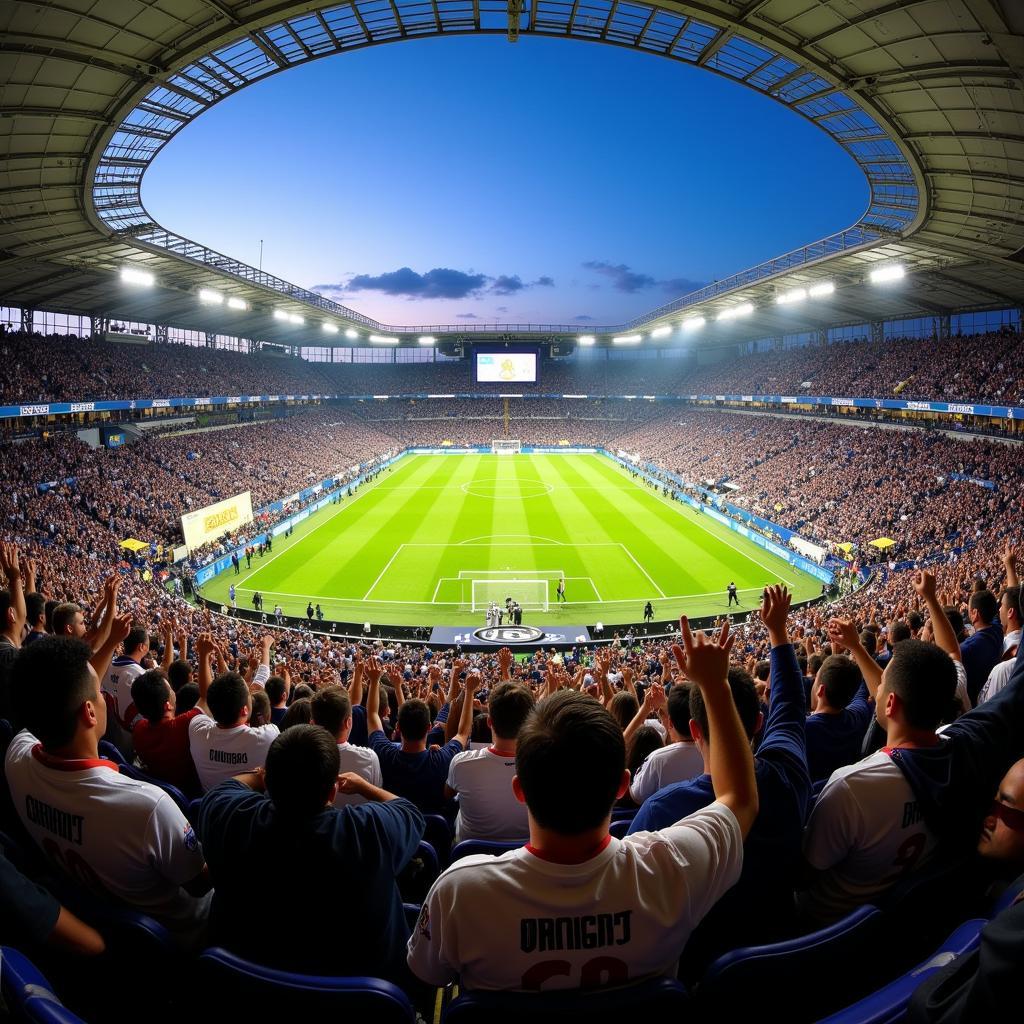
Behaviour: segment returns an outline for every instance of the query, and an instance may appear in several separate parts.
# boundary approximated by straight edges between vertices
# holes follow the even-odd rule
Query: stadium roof
[[[712,284],[631,322],[587,329],[601,338],[640,332],[751,303],[755,310],[704,335],[715,342],[782,334],[836,324],[1024,305],[1024,9],[1018,0],[718,0],[653,5],[615,0],[373,0],[326,4],[260,0],[64,0],[54,3],[7,1],[0,12],[0,69],[4,130],[0,142],[0,303],[172,325],[288,344],[352,344],[343,330],[400,336],[414,344],[417,336],[576,336],[579,325],[387,325],[228,257],[154,222],[141,203],[141,180],[152,159],[177,132],[213,104],[254,82],[314,59],[386,42],[477,33],[566,37],[623,46],[704,68],[767,94],[830,134],[859,163],[870,185],[870,207],[852,228]],[[837,289],[828,296],[779,306],[777,295],[829,280]],[[894,263],[905,266],[907,278],[884,289],[866,282],[869,270]],[[310,333],[273,316],[275,309],[342,328],[338,334]],[[124,287],[117,276],[125,263],[149,271],[157,280],[149,289]],[[198,303],[200,287],[245,301],[246,311]]]

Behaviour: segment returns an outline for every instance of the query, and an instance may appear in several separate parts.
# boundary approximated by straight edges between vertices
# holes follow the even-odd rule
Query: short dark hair
[[[193,682],[188,682],[176,691],[176,714],[183,714],[197,706],[199,698],[199,688],[197,684]]]
[[[300,683],[293,688],[289,702],[291,704],[300,699],[311,699],[314,694],[313,688],[305,683]]]
[[[760,704],[752,677],[746,670],[733,666],[728,672],[728,683],[744,730],[748,738],[753,738],[760,709]],[[707,712],[702,693],[698,686],[692,686],[690,694],[690,717],[697,722],[705,741],[711,741]]]
[[[907,614],[907,623],[912,632],[919,632],[922,628],[924,624],[924,617],[919,611],[913,610]]]
[[[843,655],[832,655],[825,660],[817,676],[817,683],[824,687],[826,700],[830,706],[838,710],[846,708],[856,693],[861,683],[861,674],[856,664],[849,658]]]
[[[577,835],[598,827],[608,816],[618,793],[625,765],[625,744],[622,730],[608,711],[592,698],[573,690],[562,690],[538,703],[530,713],[517,739],[516,770],[531,816],[543,827],[564,835]]]
[[[1022,589],[1020,585],[1004,588],[1000,595],[1000,604],[1005,600],[1008,604],[1010,609],[1016,614],[1018,620],[1022,618],[1022,608],[1021,603]]]
[[[26,616],[28,623],[34,626],[38,623],[39,619],[45,617],[46,601],[45,597],[39,593],[34,591],[25,595],[26,612]]]
[[[176,694],[191,680],[191,666],[187,660],[179,658],[175,660],[168,666],[167,675],[168,681]]]
[[[672,686],[669,691],[667,701],[667,710],[674,731],[685,738],[689,736],[690,704],[690,692],[691,688],[689,684],[681,683]]]
[[[943,611],[958,640],[964,639],[966,632],[963,616],[959,609],[953,606],[944,606]]]
[[[276,675],[272,675],[267,680],[264,687],[266,693],[272,705],[276,705],[284,697],[287,686],[286,682],[283,677]]]
[[[769,660],[765,659],[757,662],[755,666],[754,675],[755,680],[761,682],[767,682],[770,678],[770,670],[771,664]]]
[[[824,662],[826,656],[821,652],[815,652],[807,659],[807,674],[813,676],[817,674]]]
[[[911,639],[912,635],[911,628],[906,622],[900,621],[893,622],[889,628],[888,641],[891,648],[896,644]]]
[[[168,691],[169,681],[162,668],[153,668],[136,677],[131,686],[131,697],[139,713],[150,722],[154,723],[162,719]]]
[[[403,740],[411,742],[416,742],[425,739],[430,728],[431,722],[429,708],[423,700],[417,699],[411,699],[404,702],[398,709],[397,724]]]
[[[332,686],[319,691],[311,700],[312,721],[326,729],[331,734],[336,737],[341,733],[345,722],[352,714],[352,706],[349,692],[341,686]]]
[[[85,701],[97,699],[96,686],[88,666],[93,651],[83,640],[69,637],[46,637],[20,650],[14,661],[12,672],[12,693],[16,716],[47,750],[60,749],[74,738],[79,710]]]
[[[283,816],[294,819],[308,818],[323,811],[340,769],[340,755],[335,739],[327,730],[317,725],[299,724],[280,734],[269,747],[265,762],[265,778],[266,790],[277,812]]]
[[[995,595],[989,590],[985,589],[972,593],[969,600],[969,608],[977,611],[983,622],[990,624],[998,617],[999,603]]]
[[[52,615],[52,628],[54,633],[58,635],[63,635],[67,627],[72,624],[76,615],[82,612],[81,606],[75,603],[69,602],[64,602],[57,605],[54,609]]]
[[[639,704],[636,698],[626,689],[615,694],[607,706],[609,711],[623,729],[627,727],[639,711]]]
[[[237,720],[240,709],[249,705],[249,690],[242,676],[236,672],[229,671],[217,676],[209,686],[207,694],[207,703],[214,719],[221,726],[233,726]]]
[[[533,693],[523,684],[507,681],[499,683],[489,695],[487,707],[494,735],[505,740],[515,740],[534,705]]]
[[[885,672],[886,693],[891,692],[900,698],[908,724],[917,729],[934,730],[950,713],[957,686],[957,676],[953,660],[949,655],[934,644],[912,639],[903,641],[894,649],[893,656]],[[879,695],[880,702],[884,702],[884,696]]]
[[[651,725],[643,725],[633,736],[627,748],[627,765],[632,777],[652,752],[664,746],[664,741],[658,730]]]
[[[292,702],[281,720],[280,727],[282,732],[301,724],[310,724],[312,720],[311,698],[304,697]]]
[[[251,693],[252,704],[250,713],[249,726],[256,728],[272,723],[271,704],[269,699],[264,691],[259,689]]]
[[[860,632],[859,637],[861,643],[869,654],[874,655],[877,649],[877,635],[870,628],[866,628]]]
[[[145,644],[147,652],[150,646],[150,638],[147,630],[139,627],[135,627],[130,630],[124,642],[124,650],[126,654]]]
[[[53,617],[54,611],[60,602],[50,599],[45,602],[45,630],[49,633],[53,633]]]

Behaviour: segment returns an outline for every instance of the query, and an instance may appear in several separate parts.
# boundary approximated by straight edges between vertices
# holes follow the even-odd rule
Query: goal
[[[521,440],[517,439],[493,439],[491,447],[492,453],[500,455],[513,454],[517,454],[521,453]]]
[[[471,611],[484,611],[492,601],[504,610],[506,598],[511,597],[521,605],[524,610],[549,611],[549,581],[544,579],[471,579]]]

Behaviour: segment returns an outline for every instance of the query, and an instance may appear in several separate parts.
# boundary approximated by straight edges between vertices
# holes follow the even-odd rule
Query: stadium
[[[1020,653],[1024,387],[1024,8],[1014,0],[711,0],[654,4],[599,0],[361,0],[330,4],[268,0],[11,0],[0,6],[0,466],[0,750],[0,1012],[16,1021],[174,1020],[293,1016],[452,1024],[517,1017],[736,1019],[774,1004],[782,1021],[959,1023],[1016,1019],[1013,974],[1024,961],[1024,670]]]

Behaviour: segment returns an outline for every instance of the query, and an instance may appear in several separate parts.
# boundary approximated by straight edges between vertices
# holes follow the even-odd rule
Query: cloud
[[[534,283],[534,285],[542,287],[553,287],[555,283],[554,279],[549,276],[540,276]]]
[[[455,314],[457,319],[471,320],[478,319],[477,314],[470,312],[466,313]]]
[[[582,264],[585,269],[591,270],[608,278],[615,290],[630,294],[656,287],[674,294],[683,294],[703,287],[703,283],[681,278],[658,280],[652,275],[635,271],[626,264],[613,264],[606,261],[587,261]]]
[[[508,313],[508,306],[496,306],[496,312],[503,313]]]
[[[594,318],[590,316],[586,315],[579,315],[574,318],[574,322],[582,323],[586,323],[593,322]]]
[[[526,286],[518,275],[500,275],[494,279],[490,291],[496,294],[503,295],[515,294],[520,291]]]
[[[487,275],[444,268],[434,268],[421,275],[407,266],[378,275],[358,274],[351,278],[346,287],[351,291],[379,291],[389,295],[423,299],[458,299],[477,294],[488,281]]]

